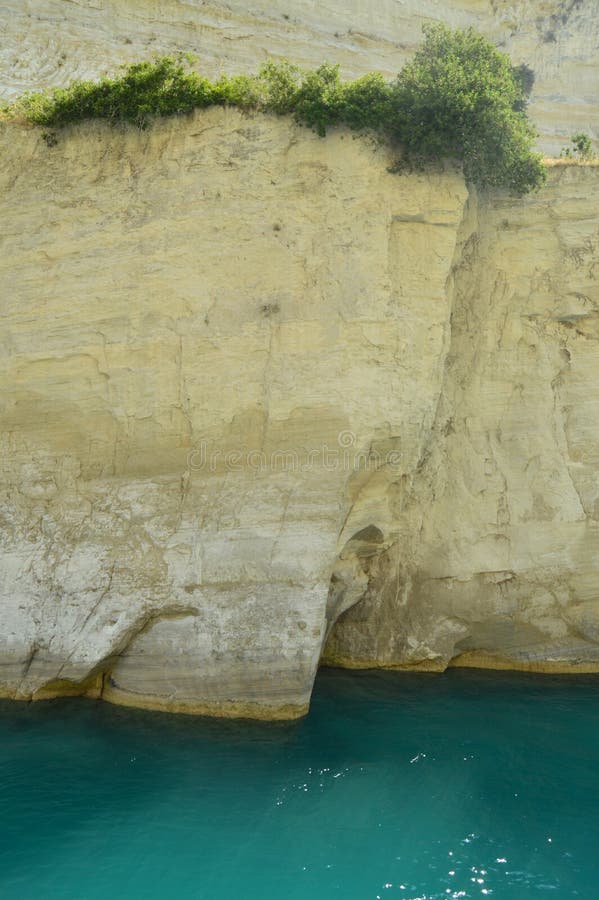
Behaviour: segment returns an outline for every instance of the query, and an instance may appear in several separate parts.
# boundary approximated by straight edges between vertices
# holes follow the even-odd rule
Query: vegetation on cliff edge
[[[527,96],[531,86],[530,69],[512,66],[509,58],[474,30],[451,30],[441,24],[424,26],[425,39],[412,60],[391,83],[373,72],[348,83],[341,80],[339,67],[325,62],[314,71],[305,71],[287,62],[265,64],[255,76],[224,76],[214,82],[196,73],[189,57],[165,57],[124,67],[123,74],[96,82],[84,81],[47,92],[26,94],[10,108],[10,113],[51,129],[93,118],[130,122],[144,129],[154,116],[168,116],[217,105],[289,115],[324,136],[328,127],[342,124],[354,130],[371,130],[401,147],[401,159],[397,168],[418,168],[446,157],[462,161],[465,177],[480,186],[505,187],[520,195],[540,186],[546,178],[540,155],[532,151],[535,132],[526,115]]]

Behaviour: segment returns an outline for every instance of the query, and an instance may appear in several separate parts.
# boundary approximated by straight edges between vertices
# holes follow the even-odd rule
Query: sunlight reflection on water
[[[0,703],[0,895],[21,900],[44,898],[99,900],[108,897],[256,898],[374,900],[440,900],[494,896],[499,900],[524,900],[548,893],[560,898],[596,896],[598,882],[599,718],[596,677],[556,678],[454,671],[441,675],[324,671],[319,676],[310,717],[297,723],[224,722],[148,713],[77,700],[31,705]]]

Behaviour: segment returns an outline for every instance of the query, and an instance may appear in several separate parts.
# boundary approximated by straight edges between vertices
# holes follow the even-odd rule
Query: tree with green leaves
[[[521,68],[513,67],[508,57],[499,51],[485,38],[472,30],[451,30],[440,23],[424,27],[425,40],[410,63],[400,72],[392,91],[392,133],[402,144],[407,162],[417,164],[446,156],[462,160],[466,179],[482,186],[508,187],[520,195],[540,186],[546,177],[540,156],[532,150],[536,133],[526,116],[527,87]]]
[[[591,138],[586,133],[580,132],[571,136],[572,148],[563,148],[560,154],[560,157],[576,160],[581,160],[585,161],[593,159],[593,151]]]

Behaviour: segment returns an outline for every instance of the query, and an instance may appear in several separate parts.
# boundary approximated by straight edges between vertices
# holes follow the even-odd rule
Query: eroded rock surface
[[[450,335],[451,295],[446,289],[468,193],[458,172],[400,177],[388,173],[389,151],[341,131],[324,140],[283,120],[214,109],[185,119],[165,121],[144,132],[88,124],[63,133],[57,146],[48,147],[39,132],[6,125],[2,133],[2,270],[0,431],[2,438],[0,673],[2,693],[23,698],[89,690],[124,703],[203,712],[289,717],[305,711],[328,625],[361,589],[330,603],[329,584],[339,550],[362,529],[360,553],[383,549],[392,531],[394,486],[416,469],[435,422]]]
[[[538,194],[518,202],[494,196],[472,206],[462,225],[460,256],[449,284],[453,291],[451,340],[435,424],[411,483],[405,486],[395,508],[395,535],[392,545],[368,560],[367,584],[362,601],[342,616],[326,648],[329,661],[351,665],[427,666],[434,669],[453,663],[558,671],[593,670],[599,667],[599,431],[599,225],[597,218],[599,179],[598,169],[552,169],[548,186]]]
[[[468,194],[458,171],[394,176],[388,149],[340,130],[323,140],[285,120],[217,109],[156,124],[145,132],[88,124],[66,131],[49,147],[38,130],[2,126],[2,298],[0,340],[0,574],[0,692],[22,699],[86,692],[133,705],[228,715],[287,717],[305,712],[320,657],[336,665],[441,668],[457,663],[567,671],[599,669],[599,419],[598,168],[555,167],[544,190],[526,199]]]

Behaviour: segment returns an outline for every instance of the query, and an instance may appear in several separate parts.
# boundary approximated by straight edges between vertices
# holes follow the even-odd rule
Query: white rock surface
[[[487,197],[465,217],[460,240],[460,259],[454,269],[451,338],[435,424],[413,478],[399,489],[391,547],[368,561],[365,597],[342,617],[330,638],[325,657],[336,664],[444,667],[450,663],[556,671],[595,670],[599,665],[598,624],[599,618],[599,275],[598,168],[556,168],[550,171],[550,184],[538,194],[520,201]]]
[[[340,130],[323,140],[285,120],[215,109],[139,131],[89,124],[65,131],[51,148],[37,130],[4,124],[0,133],[2,208],[0,368],[0,575],[0,691],[22,699],[86,692],[133,705],[226,715],[297,716],[306,710],[321,651],[331,663],[441,669],[455,663],[566,671],[599,669],[599,362],[598,225],[599,169],[555,167],[545,190],[525,200],[468,196],[458,172],[392,176],[388,150]]]
[[[284,120],[215,109],[183,119],[165,121],[144,132],[90,124],[61,133],[57,146],[48,147],[37,130],[4,124],[1,133],[3,238],[0,376],[1,502],[0,686],[5,695],[26,698],[89,690],[123,703],[218,714],[289,716],[305,712],[328,625],[342,609],[358,599],[367,583],[358,559],[387,548],[394,521],[394,491],[417,470],[436,418],[450,334],[452,292],[447,290],[467,194],[459,172],[401,177],[388,173],[389,151],[340,131],[324,140]],[[347,589],[328,594],[333,568]],[[347,561],[334,561],[350,539]]]
[[[229,0],[225,3],[196,0],[0,0],[0,24],[3,36],[0,48],[0,97],[10,100],[22,92],[114,72],[120,64],[168,52],[193,51],[199,57],[201,69],[211,75],[226,72],[254,72],[265,59],[286,57],[305,66],[315,66],[326,60],[340,63],[345,76],[355,76],[374,69],[393,77],[422,39],[421,26],[428,21],[443,21],[454,27],[474,26],[507,50],[516,64],[526,63],[536,75],[529,113],[541,132],[539,144],[544,151],[555,154],[570,141],[571,133],[583,130],[599,141],[596,111],[599,91],[599,0],[376,0],[249,0]]]

